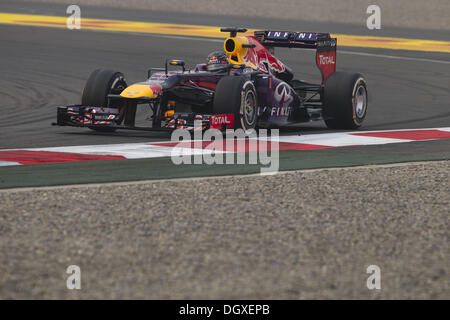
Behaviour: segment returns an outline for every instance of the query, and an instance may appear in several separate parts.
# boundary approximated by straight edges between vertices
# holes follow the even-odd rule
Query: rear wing
[[[316,64],[322,75],[322,84],[326,84],[325,83],[330,74],[334,73],[336,69],[336,54],[337,38],[331,38],[329,33],[296,32],[286,31],[269,31],[255,31],[254,35],[262,45],[269,49],[272,49],[276,47],[293,48],[316,49]]]

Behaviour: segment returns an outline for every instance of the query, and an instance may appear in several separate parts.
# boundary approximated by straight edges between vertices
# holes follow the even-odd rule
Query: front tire
[[[101,69],[96,69],[90,76],[87,81],[83,92],[81,104],[85,106],[100,107],[108,107],[108,94],[120,94],[127,86],[126,82],[122,73],[116,71]],[[91,129],[100,132],[113,132],[117,129],[112,127],[111,128],[105,127],[104,128],[88,127]],[[123,108],[121,104],[113,101],[109,106]],[[119,125],[122,119],[120,119],[118,123]]]
[[[358,73],[335,72],[328,77],[324,90],[324,97],[323,101],[325,122],[328,128],[335,129],[356,129],[360,127],[366,116],[368,104],[368,97],[366,81],[362,75]]]
[[[256,127],[257,121],[258,106],[257,99],[257,93],[253,83],[240,76],[225,76],[218,82],[214,96],[213,110],[214,114],[234,114],[234,125],[235,129],[242,129],[246,132]]]

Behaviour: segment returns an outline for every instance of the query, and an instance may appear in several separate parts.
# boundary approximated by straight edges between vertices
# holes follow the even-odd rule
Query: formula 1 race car
[[[153,68],[148,71],[148,78],[144,81],[128,86],[122,73],[116,71],[97,69],[90,75],[83,92],[81,105],[57,107],[57,125],[66,126],[87,127],[96,131],[111,132],[117,129],[148,130],[172,130],[178,128],[191,130],[215,128],[220,130],[241,128],[245,131],[258,127],[271,128],[315,120],[324,120],[327,126],[334,129],[355,129],[361,126],[367,112],[368,98],[366,82],[363,76],[358,73],[335,72],[337,40],[326,33],[316,33],[277,31],[256,31],[253,36],[237,36],[248,31],[242,28],[222,28],[221,32],[230,32],[229,36],[224,42],[225,63],[218,63],[217,57],[212,57],[211,63],[197,65],[195,70],[186,70],[183,60],[167,60],[164,68]],[[295,79],[292,70],[273,55],[275,47],[316,49],[316,64],[322,75],[322,84],[313,84]],[[151,127],[135,127],[136,109],[138,104],[148,104],[151,109]],[[168,66],[174,66],[182,70],[169,71]]]

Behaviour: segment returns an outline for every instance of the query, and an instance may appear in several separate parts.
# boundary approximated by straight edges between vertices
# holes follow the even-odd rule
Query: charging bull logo
[[[252,40],[254,38],[248,37],[249,44],[254,44],[256,47],[247,49],[246,55],[242,58],[245,63],[261,70],[268,72],[266,67],[266,63],[272,71],[279,73],[285,71],[285,67],[283,63],[269,53],[266,48],[265,48],[256,40]]]

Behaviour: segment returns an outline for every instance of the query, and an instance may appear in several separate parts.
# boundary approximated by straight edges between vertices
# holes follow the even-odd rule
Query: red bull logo
[[[265,65],[268,65],[271,70],[279,73],[284,71],[285,67],[283,63],[273,56],[270,53],[265,47],[260,44],[258,40],[253,37],[247,37],[249,44],[253,44],[256,46],[253,48],[248,48],[246,55],[242,58],[245,63],[266,72],[268,71]]]
[[[161,94],[162,90],[163,89],[159,86],[153,85],[151,85],[149,86],[153,93],[153,94],[157,95]]]

